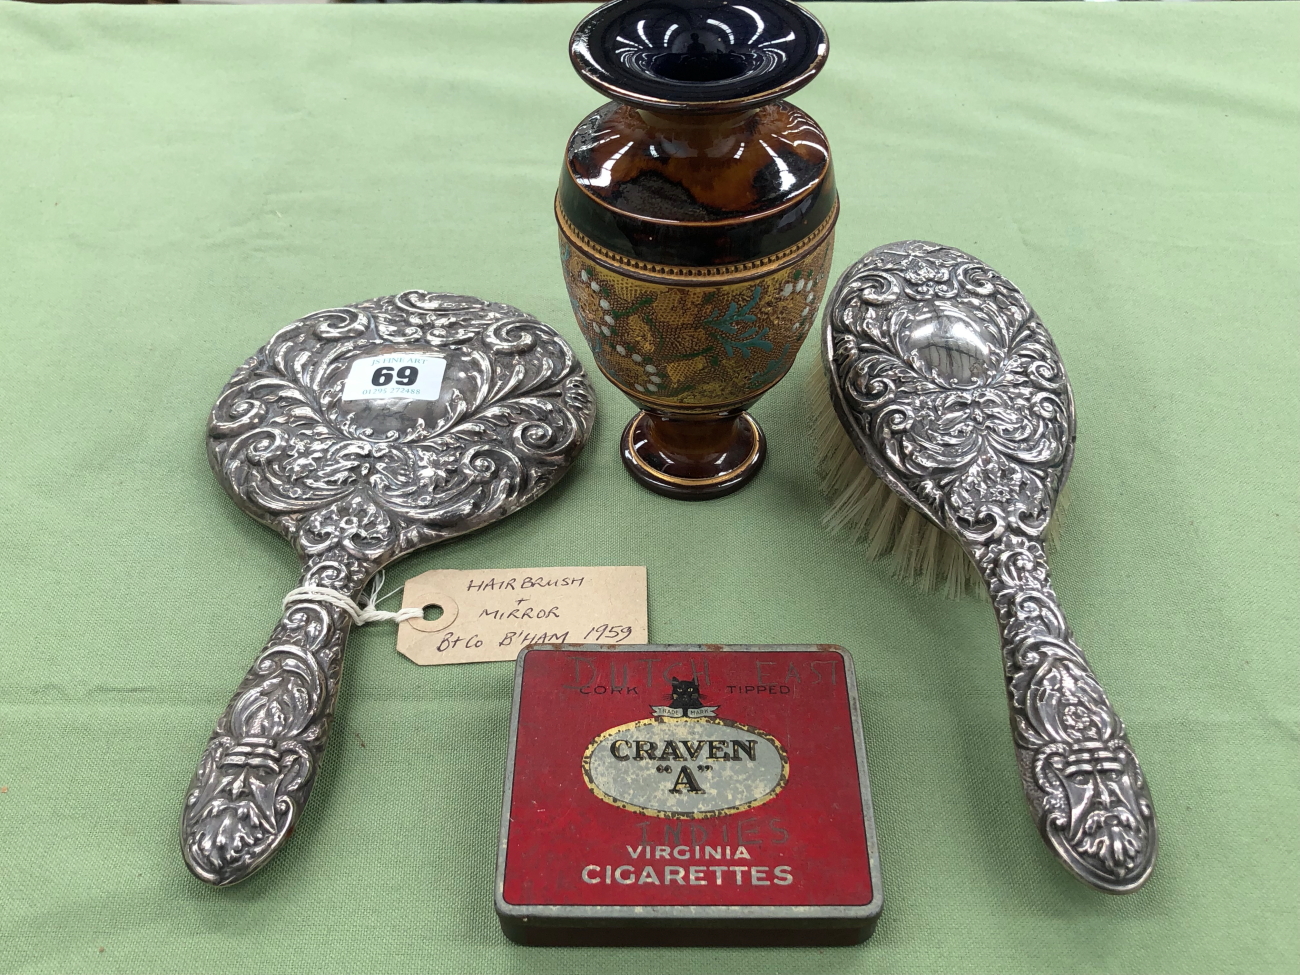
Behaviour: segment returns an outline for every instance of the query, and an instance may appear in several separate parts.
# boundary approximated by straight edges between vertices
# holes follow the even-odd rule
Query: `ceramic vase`
[[[640,407],[622,434],[622,461],[635,480],[655,492],[687,501],[731,494],[758,474],[767,452],[764,434],[746,409],[786,374],[811,327],[827,283],[838,203],[827,139],[815,120],[784,99],[813,79],[825,62],[828,48],[824,30],[814,16],[787,0],[614,0],[585,17],[570,40],[573,65],[587,83],[611,99],[581,122],[570,137],[556,201],[563,271],[575,315],[603,375]]]

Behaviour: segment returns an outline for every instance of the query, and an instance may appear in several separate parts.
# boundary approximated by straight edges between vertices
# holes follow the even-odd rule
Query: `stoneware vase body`
[[[574,312],[602,373],[640,408],[622,435],[623,462],[634,478],[658,493],[691,501],[720,496],[745,485],[761,469],[766,449],[763,433],[745,410],[785,375],[810,329],[827,282],[838,202],[826,136],[809,116],[782,98],[814,78],[828,54],[825,33],[812,15],[787,0],[687,0],[614,0],[583,19],[570,42],[573,64],[587,83],[614,99],[584,119],[571,136],[556,201],[563,269]]]

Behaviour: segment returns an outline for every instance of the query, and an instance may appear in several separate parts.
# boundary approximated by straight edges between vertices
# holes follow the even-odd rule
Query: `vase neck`
[[[726,114],[670,113],[653,113],[644,109],[637,109],[637,113],[646,125],[647,132],[654,140],[655,149],[666,158],[703,158],[727,159],[742,146],[747,122],[756,114],[757,108]]]

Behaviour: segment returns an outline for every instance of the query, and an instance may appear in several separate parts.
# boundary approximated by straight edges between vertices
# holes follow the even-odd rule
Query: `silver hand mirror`
[[[841,422],[865,461],[901,498],[958,541],[986,581],[1000,629],[1012,731],[1024,790],[1035,822],[1046,843],[1077,877],[1102,890],[1118,893],[1138,889],[1153,871],[1158,833],[1149,791],[1121,721],[1075,640],[1050,583],[1043,536],[1074,456],[1075,412],[1069,381],[1051,336],[1018,289],[979,260],[958,250],[923,241],[905,241],[876,248],[844,273],[826,305],[822,347],[832,398]]]
[[[219,480],[241,509],[290,540],[302,560],[301,587],[318,587],[357,601],[374,572],[406,554],[488,525],[529,504],[559,481],[587,440],[593,420],[592,389],[572,350],[551,328],[510,306],[449,294],[412,291],[307,315],[279,332],[232,376],[211,413],[207,454]],[[220,886],[236,883],[263,866],[288,837],[300,815],[317,773],[335,702],[351,616],[327,597],[291,602],[218,722],[185,798],[180,842],[187,867],[201,880]]]

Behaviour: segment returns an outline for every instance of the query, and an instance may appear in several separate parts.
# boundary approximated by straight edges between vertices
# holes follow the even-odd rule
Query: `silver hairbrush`
[[[1074,638],[1050,582],[1043,540],[1073,459],[1075,416],[1072,392],[1058,352],[1047,330],[1017,288],[974,257],[955,249],[923,241],[903,241],[874,249],[844,273],[826,304],[823,333],[824,362],[832,403],[844,430],[872,473],[918,514],[953,537],[984,579],[997,616],[1017,760],[1032,815],[1046,843],[1073,874],[1100,890],[1117,893],[1137,890],[1150,876],[1157,853],[1157,827],[1149,790],[1122,723]]]

